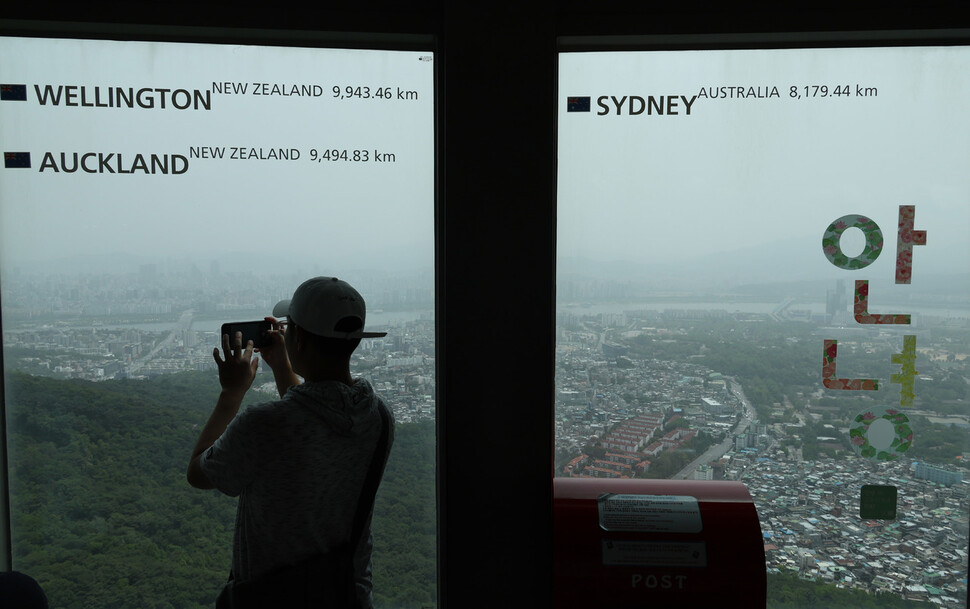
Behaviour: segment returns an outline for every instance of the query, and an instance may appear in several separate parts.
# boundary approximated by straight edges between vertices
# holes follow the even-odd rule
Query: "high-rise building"
[[[699,466],[698,466],[692,474],[690,479],[697,480],[712,481],[713,479],[714,470],[708,465],[704,464]]]
[[[840,279],[836,283],[836,289],[827,291],[826,304],[826,314],[830,319],[840,313],[845,313],[848,309],[848,300],[846,290],[845,281]]]
[[[957,484],[963,481],[963,474],[940,467],[921,462],[915,464],[915,477],[927,480],[948,486]]]

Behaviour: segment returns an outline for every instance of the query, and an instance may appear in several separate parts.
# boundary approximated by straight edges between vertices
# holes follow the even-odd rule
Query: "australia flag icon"
[[[567,98],[567,112],[590,112],[590,96],[572,96]]]

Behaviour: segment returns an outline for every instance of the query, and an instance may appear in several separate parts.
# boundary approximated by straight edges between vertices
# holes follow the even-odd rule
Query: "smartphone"
[[[230,342],[230,346],[234,344],[235,336],[236,332],[242,332],[242,345],[244,349],[247,344],[247,341],[252,340],[255,348],[262,348],[268,344],[268,337],[267,333],[272,329],[272,323],[265,320],[257,321],[235,322],[224,323],[221,327],[221,331],[219,339],[221,345],[222,335],[228,334]]]

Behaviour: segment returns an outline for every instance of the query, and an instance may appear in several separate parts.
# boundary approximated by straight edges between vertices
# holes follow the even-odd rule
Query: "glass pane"
[[[367,326],[388,331],[386,339],[366,339],[353,357],[352,372],[370,379],[397,416],[397,438],[375,508],[374,596],[377,607],[416,607],[436,603],[434,480],[433,57],[430,53],[336,49],[0,38],[0,142],[5,158],[0,193],[0,251],[14,568],[38,579],[53,607],[211,607],[230,567],[236,500],[211,491],[192,490],[184,480],[187,458],[219,392],[212,354],[223,322],[260,319],[309,276],[334,275],[353,283],[368,302]],[[272,375],[264,364],[243,406],[275,399]]]
[[[970,49],[963,47],[880,48],[568,53],[560,55],[556,445],[557,476],[741,480],[752,494],[761,522],[768,575],[768,606],[858,607],[875,600],[864,593],[889,593],[880,606],[899,606],[906,599],[957,608],[965,605],[968,540],[967,478],[970,356],[970,180],[970,120],[965,101],[970,93]]]

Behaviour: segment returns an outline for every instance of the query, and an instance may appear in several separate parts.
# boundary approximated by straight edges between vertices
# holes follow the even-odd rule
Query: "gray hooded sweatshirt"
[[[235,417],[221,437],[201,457],[201,467],[212,484],[224,494],[239,497],[233,548],[232,572],[236,581],[248,581],[287,564],[294,564],[320,554],[348,540],[359,496],[380,435],[379,397],[367,381],[359,378],[352,387],[336,381],[308,383],[291,387],[281,400],[249,407]],[[371,539],[369,518],[355,553],[355,575],[362,606],[371,607]],[[393,419],[390,421],[388,452],[393,438]]]

